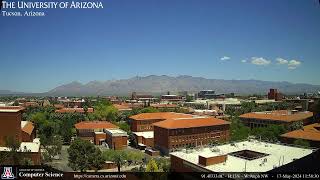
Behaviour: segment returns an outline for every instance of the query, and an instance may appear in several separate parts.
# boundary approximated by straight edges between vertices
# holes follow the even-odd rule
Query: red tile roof
[[[227,121],[211,117],[199,117],[197,118],[191,118],[183,119],[185,118],[179,119],[170,119],[158,122],[153,124],[155,126],[161,127],[167,129],[174,129],[185,128],[200,127],[213,126],[231,124]]]
[[[178,118],[192,118],[193,116],[189,114],[178,113],[170,112],[158,112],[156,113],[143,113],[135,115],[130,117],[130,119],[137,120],[152,120],[156,119],[158,120],[162,119],[162,120]]]
[[[175,104],[174,104],[152,104],[149,106],[156,108],[175,108],[179,106]]]
[[[34,126],[32,122],[28,121],[24,127],[23,126],[22,131],[27,133],[27,134],[31,135],[34,129]]]
[[[54,112],[61,113],[75,113],[73,112],[83,113],[85,112],[83,108],[61,108],[63,109],[59,109]],[[91,113],[93,112],[93,108],[88,108],[88,111],[86,112]]]
[[[282,137],[296,139],[301,139],[315,141],[320,141],[320,123],[314,123],[316,124],[312,124],[305,126],[304,126],[303,130],[301,129],[289,132],[282,135],[280,136]]]
[[[78,129],[116,129],[119,127],[109,122],[105,121],[83,121],[81,122],[80,122],[76,124],[75,123],[75,128]]]
[[[308,111],[304,112],[291,113],[290,111],[284,110],[277,110],[279,111],[261,112],[254,112],[243,114],[238,117],[243,118],[256,119],[269,120],[280,121],[287,122],[291,122],[303,120],[309,118],[313,116],[313,113]]]
[[[24,110],[26,108],[19,106],[0,106],[0,112],[6,112],[7,109],[9,111],[7,112],[12,112],[12,111],[16,112]]]

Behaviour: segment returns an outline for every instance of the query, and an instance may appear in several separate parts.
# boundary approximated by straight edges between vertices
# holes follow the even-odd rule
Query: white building
[[[290,163],[313,153],[316,149],[310,149],[290,146],[282,144],[277,144],[262,142],[255,140],[250,140],[211,147],[205,147],[197,149],[189,150],[184,149],[182,150],[170,153],[172,167],[173,171],[185,171],[188,169],[197,172],[267,172],[276,168]]]

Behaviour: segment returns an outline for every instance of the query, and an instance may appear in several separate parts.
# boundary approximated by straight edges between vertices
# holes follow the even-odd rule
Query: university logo
[[[13,168],[11,167],[3,167],[3,170],[1,175],[1,179],[15,179],[14,173],[13,172]]]

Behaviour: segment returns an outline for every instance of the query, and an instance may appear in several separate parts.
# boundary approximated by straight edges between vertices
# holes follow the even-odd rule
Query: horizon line
[[[224,79],[208,78],[199,76],[183,75],[156,75],[152,74],[150,75],[146,75],[144,76],[138,75],[127,78],[112,79],[102,80],[92,80],[85,82],[84,82],[80,80],[75,80],[71,81],[61,84],[56,85],[52,88],[44,91],[42,92],[27,92],[18,90],[4,89],[0,89],[0,91],[9,91],[15,93],[33,94],[37,94],[46,93],[58,87],[69,84],[74,83],[78,83],[82,85],[85,85],[91,82],[99,82],[103,83],[109,81],[115,81],[126,80],[138,77],[144,78],[152,76],[156,76],[160,77],[161,76],[165,76],[175,78],[183,77],[183,76],[195,78],[201,78],[209,80],[215,80],[234,81],[257,81],[270,82],[281,83],[300,84],[311,85],[316,86],[320,86],[320,84],[316,84],[297,82],[293,82],[282,80],[275,81],[269,80],[249,79]]]

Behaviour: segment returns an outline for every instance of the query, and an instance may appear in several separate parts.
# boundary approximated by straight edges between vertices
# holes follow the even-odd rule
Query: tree
[[[151,107],[148,107],[141,109],[139,113],[150,113],[159,112],[159,110],[155,108]]]
[[[146,167],[146,170],[144,171],[149,172],[159,172],[159,169],[157,164],[154,159],[151,159],[148,163]]]
[[[43,151],[44,161],[48,162],[52,161],[52,159],[53,157],[61,154],[62,144],[63,144],[61,136],[56,135],[56,136],[51,137],[46,143],[47,144],[43,144],[45,151],[44,153]],[[41,140],[41,137],[40,138]]]
[[[17,101],[13,101],[15,102],[11,105],[15,106],[19,106],[19,102]]]
[[[252,112],[254,111],[254,109],[256,106],[255,102],[242,102],[241,104],[241,108],[243,112],[241,114]]]
[[[160,158],[156,159],[157,164],[160,171],[162,170],[164,172],[169,172],[170,170],[170,160],[166,158]]]
[[[13,165],[19,165],[20,163],[21,157],[21,153],[19,153],[20,145],[20,143],[14,139],[15,138],[11,136],[5,139],[6,148],[7,146],[10,150],[7,155],[8,155],[9,162],[13,163]]]
[[[112,122],[115,124],[121,129],[124,131],[129,132],[130,132],[130,127],[128,123],[124,122]]]
[[[186,97],[186,102],[192,102],[193,101],[193,97],[188,95]]]
[[[33,165],[33,161],[29,158],[23,158],[21,162],[21,164],[25,166],[29,166]]]
[[[319,122],[320,114],[320,100],[316,100],[312,106],[310,107],[312,108],[310,108],[313,113],[314,119],[315,120],[318,122]]]
[[[88,106],[84,105],[83,108],[84,111],[87,116],[88,113]]]
[[[141,151],[123,150],[111,150],[111,149],[103,152],[103,156],[105,160],[111,161],[115,163],[117,166],[119,173],[121,169],[121,167],[125,164],[126,160],[129,163],[133,161],[137,162],[141,162],[144,157],[144,153],[140,152]]]
[[[111,105],[107,105],[103,103],[100,103],[95,106],[94,107],[95,111],[94,112],[92,116],[91,114],[91,118],[99,119],[103,120],[116,121],[118,120],[118,111],[115,107]]]
[[[4,151],[0,151],[0,165],[4,165],[6,164],[5,160],[6,161],[8,157],[8,152]]]
[[[125,163],[124,159],[125,161],[125,157],[123,153],[119,152],[118,153],[117,152],[113,158],[113,162],[115,162],[117,166],[118,170],[119,173],[120,171],[121,166]]]
[[[96,168],[103,164],[104,160],[99,161],[95,158],[99,158],[103,159],[102,154],[101,156],[101,151],[96,148],[93,144],[88,141],[84,140],[82,140],[78,138],[72,143],[68,149],[69,159],[68,165],[75,171],[79,170],[83,172],[93,167]]]
[[[233,141],[242,140],[248,137],[250,133],[250,128],[246,127],[243,123],[241,123],[238,117],[233,117],[231,120],[230,130],[231,134],[231,140]]]
[[[303,122],[301,121],[296,121],[298,122],[294,122],[290,124],[287,128],[288,131],[292,131],[300,129],[303,129]]]
[[[310,147],[310,143],[307,141],[302,139],[298,139],[294,141],[294,144],[297,145],[304,147],[307,147],[305,148]]]
[[[284,133],[285,133],[285,129],[283,125],[270,125],[266,127],[253,128],[252,130],[252,134],[255,136],[264,140],[273,141],[278,141],[280,139],[280,135]]]
[[[55,124],[52,122],[50,122],[46,120],[44,120],[41,125],[40,123],[38,126],[39,128],[38,132],[40,137],[41,144],[45,146],[48,144],[50,144],[51,139],[53,136],[55,132]]]
[[[97,171],[101,169],[102,168],[105,161],[99,148],[96,148],[94,153],[90,156],[89,161],[92,167]]]
[[[46,122],[47,118],[45,113],[43,112],[38,112],[32,115],[31,116],[30,120],[35,123],[36,127],[38,128]]]

